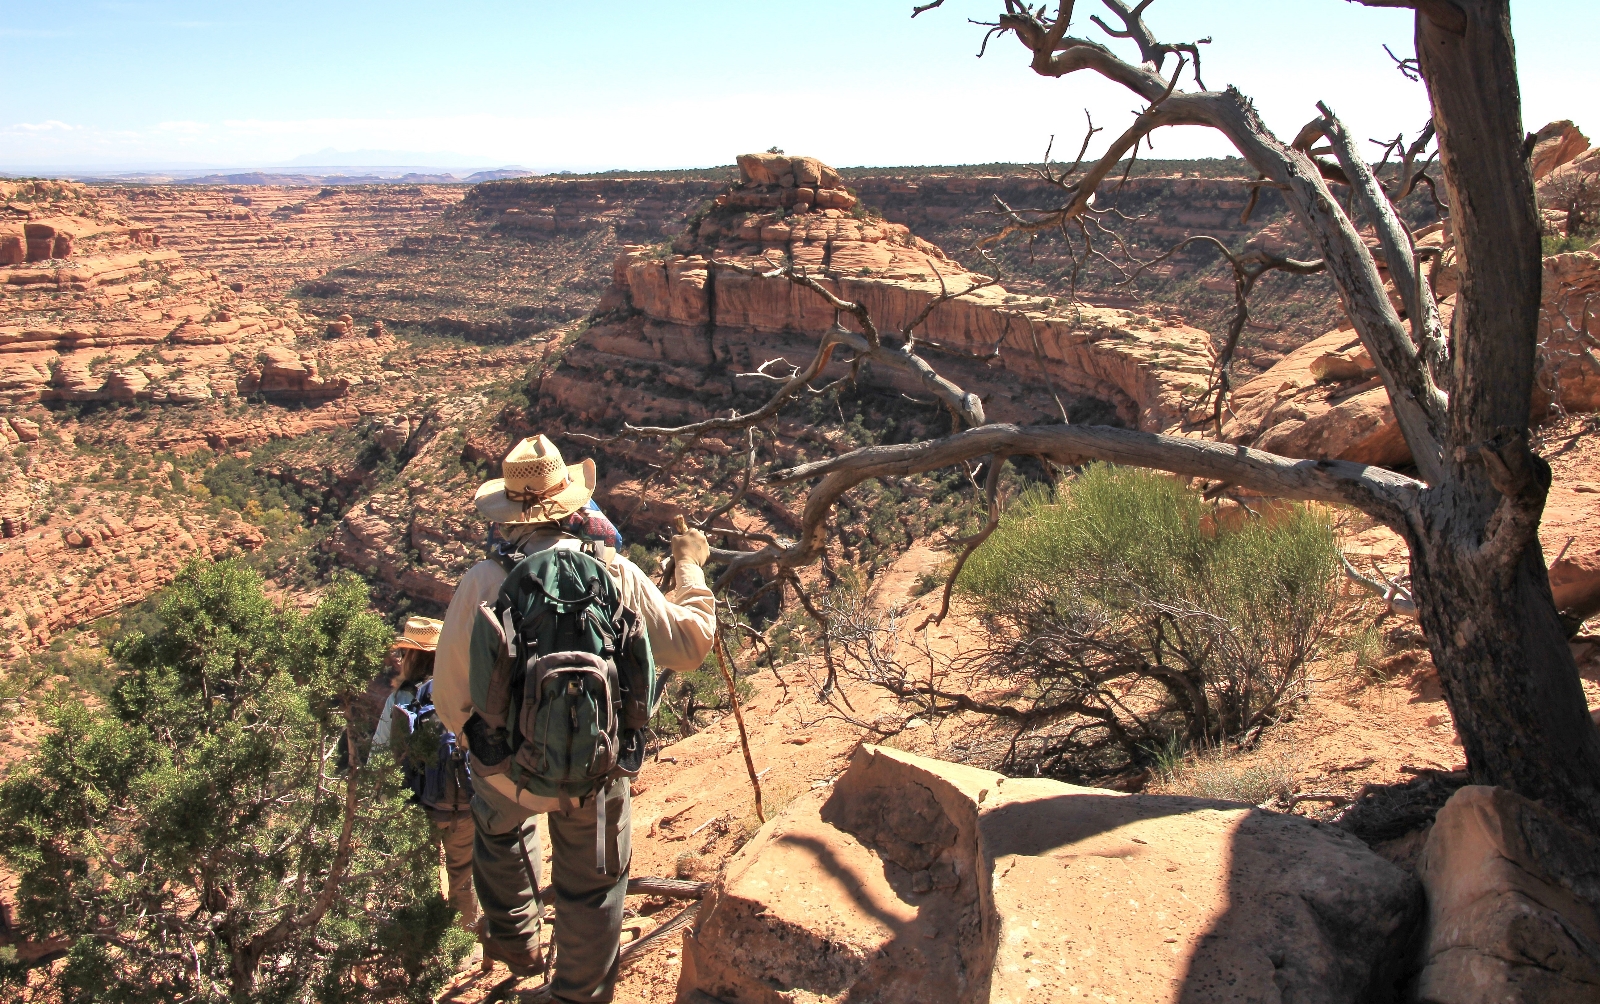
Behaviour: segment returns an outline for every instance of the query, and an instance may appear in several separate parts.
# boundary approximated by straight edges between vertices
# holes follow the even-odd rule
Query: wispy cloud
[[[19,131],[34,133],[58,131],[73,131],[77,128],[67,123],[57,120],[48,120],[38,123],[16,123],[11,128]]]
[[[0,26],[0,37],[29,38],[56,38],[68,36],[68,32],[57,30],[37,29],[15,28]]]

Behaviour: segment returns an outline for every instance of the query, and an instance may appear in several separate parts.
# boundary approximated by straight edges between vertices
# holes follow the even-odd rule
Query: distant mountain
[[[385,150],[365,150],[341,151],[330,147],[314,152],[300,155],[272,167],[341,167],[448,166],[452,168],[488,168],[493,165],[484,158],[445,152],[428,153]]]
[[[383,174],[341,174],[325,175],[269,173],[258,171],[229,174],[213,174],[174,180],[174,184],[197,185],[272,186],[305,187],[352,185],[415,184],[468,184],[472,179],[463,179],[451,174],[429,174],[414,172],[399,175]]]
[[[480,171],[472,174],[464,179],[467,183],[477,184],[481,182],[513,178],[534,177],[535,172],[517,168],[502,168],[494,170]]]

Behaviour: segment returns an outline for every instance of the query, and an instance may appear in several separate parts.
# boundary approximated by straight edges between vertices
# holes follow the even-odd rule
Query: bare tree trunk
[[[1536,527],[1551,473],[1527,448],[1542,276],[1540,226],[1528,162],[1522,155],[1523,131],[1507,0],[1454,0],[1462,31],[1420,9],[1416,19],[1417,54],[1430,94],[1463,278],[1457,302],[1456,331],[1471,332],[1453,347],[1454,371],[1447,478],[1424,493],[1420,525],[1408,534],[1418,611],[1475,781],[1510,787],[1600,831],[1600,734],[1589,717],[1577,670],[1554,604]],[[1523,456],[1501,477],[1489,453],[1497,442]]]
[[[1583,692],[1551,595],[1543,558],[1537,545],[1524,550],[1508,584],[1484,576],[1475,562],[1454,560],[1461,550],[1449,543],[1421,547],[1413,543],[1411,565],[1420,618],[1475,782],[1502,786],[1542,801],[1576,821],[1594,821],[1600,801],[1595,763],[1600,760],[1600,735],[1586,711]]]

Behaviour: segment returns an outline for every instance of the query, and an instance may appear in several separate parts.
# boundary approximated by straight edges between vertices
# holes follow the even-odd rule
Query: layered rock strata
[[[178,469],[177,458],[204,447],[236,462],[262,443],[347,429],[375,410],[403,406],[410,377],[384,365],[400,346],[389,332],[348,325],[335,334],[282,299],[244,295],[212,270],[195,267],[155,230],[127,220],[82,186],[33,183],[8,209],[49,223],[59,237],[74,219],[70,256],[0,267],[0,438],[6,446],[0,470],[0,657],[32,649],[147,597],[192,558],[258,547],[267,539],[263,527],[211,497],[191,462]],[[379,386],[387,388],[384,401],[372,401]]]
[[[771,273],[776,262],[805,266],[839,297],[866,305],[879,331],[892,337],[905,331],[943,291],[973,290],[937,306],[913,333],[924,351],[938,354],[941,370],[983,397],[991,420],[1046,421],[1051,390],[1134,429],[1169,430],[1180,423],[1186,404],[1204,389],[1211,370],[1209,337],[1197,329],[1124,310],[1059,304],[1052,298],[1019,296],[998,285],[977,288],[981,280],[900,224],[808,203],[827,187],[806,189],[791,172],[770,183],[777,168],[832,182],[831,168],[801,159],[742,156],[743,182],[716,197],[714,210],[692,222],[666,255],[650,248],[628,247],[617,260],[607,306],[629,309],[634,317],[594,328],[568,357],[570,366],[544,382],[544,393],[594,422],[612,412],[630,421],[695,419],[708,416],[739,385],[760,386],[750,374],[779,357],[798,365],[814,351],[815,339],[835,321],[835,310],[816,293]],[[688,393],[668,399],[631,380],[625,392],[604,375],[621,371],[655,371],[658,382]],[[889,372],[873,375],[909,395],[921,390],[912,378]],[[996,381],[996,367],[1010,375]]]
[[[344,397],[353,381],[377,375],[376,361],[394,342],[353,333],[345,346],[330,347],[292,304],[249,297],[223,281],[216,271],[194,267],[161,231],[128,222],[96,201],[92,190],[76,194],[72,207],[80,217],[45,216],[58,237],[67,230],[61,219],[82,220],[69,258],[32,261],[0,269],[0,410],[56,401],[189,404],[216,399],[258,395],[275,400],[313,402]],[[335,360],[360,367],[348,376],[329,375]],[[53,213],[56,206],[31,211]]]
[[[109,186],[91,188],[94,197],[134,224],[159,233],[162,247],[177,251],[197,268],[215,273],[224,286],[238,285],[256,297],[282,295],[298,282],[313,279],[340,262],[401,243],[409,233],[429,225],[467,193],[464,185],[401,185],[345,186],[316,189],[275,186]]]

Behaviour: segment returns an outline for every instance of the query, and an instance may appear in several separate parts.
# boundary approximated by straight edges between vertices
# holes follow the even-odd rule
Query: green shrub
[[[224,457],[204,472],[201,486],[191,486],[191,491],[203,486],[209,494],[200,497],[209,497],[226,506],[243,514],[253,522],[261,522],[265,513],[272,510],[289,509],[299,511],[319,500],[306,500],[294,489],[272,478],[257,473],[250,461],[233,457]]]
[[[1597,236],[1593,234],[1586,236],[1575,235],[1567,236],[1557,235],[1544,235],[1541,240],[1542,244],[1542,254],[1548,256],[1572,252],[1585,251],[1597,241]]]
[[[1038,756],[1098,758],[1107,771],[1145,760],[1176,731],[1189,745],[1205,746],[1272,720],[1304,689],[1305,670],[1329,632],[1335,599],[1336,542],[1323,514],[1299,505],[1279,506],[1232,529],[1213,529],[1209,504],[1176,479],[1154,472],[1095,464],[1055,493],[1041,487],[1026,492],[963,569],[957,587],[994,629],[982,670],[1011,688],[1010,705],[1027,714],[1034,728],[1072,718],[1085,728],[1067,728],[1060,743],[1047,737]]]
[[[134,630],[113,647],[121,678],[103,710],[66,700],[49,710],[50,729],[33,755],[0,783],[0,853],[20,880],[19,925],[30,938],[65,937],[73,945],[63,965],[44,972],[50,999],[134,1002],[257,1000],[366,1001],[431,1000],[471,941],[439,894],[438,861],[427,819],[408,804],[391,758],[340,757],[365,726],[348,718],[350,695],[361,693],[384,660],[393,634],[368,608],[365,587],[349,576],[336,581],[309,614],[279,607],[264,595],[260,577],[240,562],[193,562],[166,591],[148,635]]]

